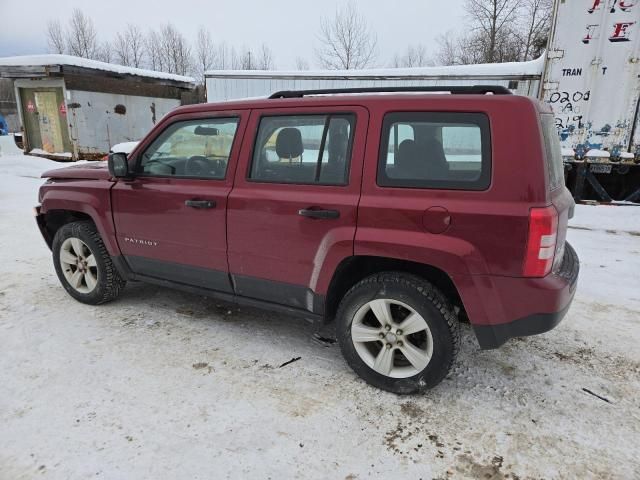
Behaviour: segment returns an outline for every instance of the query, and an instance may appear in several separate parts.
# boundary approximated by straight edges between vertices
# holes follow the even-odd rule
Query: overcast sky
[[[259,47],[263,42],[273,50],[276,69],[292,69],[295,65],[295,58],[299,56],[308,60],[312,67],[317,66],[314,53],[320,17],[333,14],[346,0],[309,1],[305,0],[272,0],[268,1],[230,0],[199,1],[193,0],[157,0],[151,1],[117,0],[84,1],[76,0],[0,0],[0,56],[47,53],[46,26],[48,19],[58,19],[66,23],[74,7],[78,7],[93,18],[101,40],[108,40],[128,22],[137,24],[145,29],[155,28],[169,20],[192,41],[200,24],[206,26],[218,42],[226,41],[229,46]],[[460,32],[463,19],[462,0],[441,1],[431,0],[356,0],[356,5],[377,35],[379,54],[377,66],[388,66],[394,54],[413,44],[424,44],[431,55],[435,49],[435,40],[438,35],[452,30]]]

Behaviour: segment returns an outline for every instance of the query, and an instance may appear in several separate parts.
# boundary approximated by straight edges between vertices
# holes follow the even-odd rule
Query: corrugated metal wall
[[[260,76],[253,76],[248,72],[246,78],[238,78],[238,76],[220,77],[207,77],[206,81],[207,91],[207,101],[213,102],[244,98],[263,97],[281,90],[296,90],[311,89],[398,86],[429,86],[452,85],[502,85],[509,88],[510,82],[517,82],[517,86],[514,90],[515,93],[537,97],[539,86],[539,78],[521,77],[523,78],[512,77],[500,79],[481,77],[455,78],[457,79],[407,78],[337,79],[325,78],[303,78],[279,77],[275,71],[272,77]]]
[[[93,154],[103,154],[109,151],[110,147],[118,143],[139,140],[145,136],[154,125],[167,113],[174,108],[180,105],[180,101],[175,99],[158,98],[104,93],[67,90],[68,121],[71,127],[70,133],[74,146],[80,157]]]

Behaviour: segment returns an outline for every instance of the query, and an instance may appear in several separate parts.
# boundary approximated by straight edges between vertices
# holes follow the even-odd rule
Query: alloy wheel
[[[60,248],[59,256],[63,274],[68,283],[77,291],[84,294],[91,293],[96,287],[98,279],[97,266],[95,257],[89,248],[80,238],[71,237],[64,240]]]
[[[410,306],[400,301],[389,299],[376,299],[368,302],[358,309],[353,319],[351,327],[351,337],[356,351],[362,360],[371,368],[378,373],[392,378],[406,378],[416,375],[425,369],[431,359],[433,352],[433,338],[426,320]]]

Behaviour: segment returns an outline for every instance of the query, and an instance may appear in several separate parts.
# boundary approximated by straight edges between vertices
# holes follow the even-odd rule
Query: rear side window
[[[491,170],[491,157],[489,123],[486,115],[477,113],[401,112],[386,114],[383,124],[377,183],[381,186],[416,188],[482,190],[489,187]]]
[[[564,185],[564,169],[558,132],[555,123],[553,114],[542,114],[541,119],[545,148],[549,187],[550,191]]]
[[[249,178],[255,181],[278,183],[340,185],[347,183],[355,116],[350,114],[325,115],[268,116],[261,119],[255,146]]]

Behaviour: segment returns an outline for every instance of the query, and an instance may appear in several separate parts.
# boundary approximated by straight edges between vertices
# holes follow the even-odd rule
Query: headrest
[[[417,145],[415,141],[410,139],[406,139],[399,144],[396,160],[396,164],[401,164],[409,162],[416,159],[418,150]]]
[[[300,130],[292,127],[284,128],[279,132],[276,141],[276,152],[279,158],[293,158],[298,157],[303,154],[304,149]]]
[[[446,158],[442,144],[440,141],[434,138],[427,138],[423,143],[423,147],[429,156],[430,158],[430,163],[434,163],[434,161],[439,163],[446,162]]]

